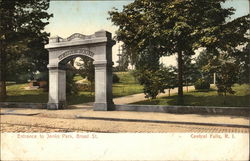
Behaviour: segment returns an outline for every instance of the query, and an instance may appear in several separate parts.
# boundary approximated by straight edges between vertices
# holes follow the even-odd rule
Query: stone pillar
[[[104,111],[113,110],[114,106],[112,92],[112,64],[107,64],[107,61],[94,61],[95,69],[95,95],[94,110],[97,111]]]
[[[62,109],[66,104],[66,73],[65,69],[61,69],[57,67],[48,67],[49,69],[49,100],[47,105],[47,109],[55,110],[59,109]]]

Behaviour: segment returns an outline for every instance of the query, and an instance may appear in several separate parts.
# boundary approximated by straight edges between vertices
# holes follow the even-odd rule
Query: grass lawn
[[[74,81],[78,81],[83,79],[82,76],[78,75],[77,74],[74,78]]]
[[[26,83],[24,84],[11,84],[7,85],[7,92],[8,96],[6,100],[6,102],[21,102],[42,103],[47,103],[48,101],[48,92],[43,91],[43,89],[29,90],[25,90],[23,89],[29,85]],[[137,82],[132,75],[128,72],[120,72],[116,73],[119,77],[121,82],[113,84],[113,93],[114,97],[119,97],[133,94],[138,93],[142,93],[143,91],[143,87],[137,83]],[[79,93],[75,95],[67,95],[67,98],[68,104],[77,104],[89,102],[93,102],[94,100],[94,93],[92,93],[88,91],[79,91]],[[81,80],[82,78],[81,76],[77,76],[73,79],[77,80]]]
[[[230,95],[224,96],[218,96],[217,92],[215,89],[211,89],[211,90],[206,92],[205,90],[204,92],[198,91],[193,91],[186,93],[184,93],[184,105],[197,106],[225,106],[245,107],[249,107],[250,105],[250,85],[245,84],[241,85],[235,84],[233,88],[236,92],[234,95],[228,94]],[[176,94],[169,97],[165,97],[159,98],[152,100],[143,101],[134,103],[132,104],[157,105],[181,105],[177,102],[178,98],[177,94]]]
[[[120,82],[118,83],[114,83],[113,86],[113,95],[114,97],[118,97],[130,95],[138,93],[143,93],[143,86],[139,85],[139,84],[131,74],[132,73],[126,72],[117,72],[114,74],[117,74],[120,79]]]
[[[6,102],[23,102],[40,103],[46,103],[48,100],[48,93],[43,91],[43,89],[29,90],[27,90],[23,89],[29,85],[26,83],[22,84],[13,84],[7,85],[7,92],[8,96],[6,100]]]

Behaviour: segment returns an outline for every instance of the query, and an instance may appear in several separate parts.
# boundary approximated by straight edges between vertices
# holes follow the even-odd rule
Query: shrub
[[[210,89],[210,85],[209,82],[203,79],[198,79],[195,83],[195,89],[197,90],[201,90],[205,89],[206,90]]]
[[[33,76],[29,73],[25,74],[22,74],[16,76],[18,77],[14,80],[18,83],[27,83],[29,79],[30,80],[32,77]]]
[[[91,91],[89,92],[94,91],[94,84],[88,83],[78,83],[76,84],[77,86],[78,91]]]
[[[119,83],[120,79],[117,74],[113,74],[113,83]]]
[[[48,81],[49,80],[48,71],[44,72],[40,72],[34,76],[34,79],[38,81]]]
[[[72,69],[68,69],[68,71],[66,73],[66,93],[69,94],[77,94],[78,92],[78,90],[76,82],[74,79],[74,78],[76,74]]]

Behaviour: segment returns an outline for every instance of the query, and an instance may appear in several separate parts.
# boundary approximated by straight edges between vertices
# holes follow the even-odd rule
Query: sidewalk
[[[1,109],[1,125],[6,124],[28,126],[34,126],[50,128],[62,128],[71,131],[86,131],[109,132],[249,132],[249,118],[240,117],[224,116],[201,115],[195,114],[174,114],[164,113],[142,112],[107,111],[93,111],[90,106],[85,106],[85,108],[81,108],[58,110],[32,109],[25,109],[17,108],[19,109],[7,108]]]

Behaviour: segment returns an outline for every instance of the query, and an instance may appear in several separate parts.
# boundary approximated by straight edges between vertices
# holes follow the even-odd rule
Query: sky
[[[106,1],[108,0],[102,1],[80,1],[50,1],[50,7],[48,10],[49,13],[53,13],[54,16],[49,20],[50,24],[46,26],[45,30],[51,34],[52,37],[57,35],[61,37],[65,38],[75,33],[80,33],[86,35],[90,35],[101,29],[106,30],[112,33],[112,36],[115,36],[115,32],[117,29],[117,27],[113,25],[111,21],[107,19],[109,17],[108,12],[114,7],[122,10],[123,6],[133,2],[133,0],[126,0]],[[249,0],[229,0],[222,6],[229,7],[233,7],[236,9],[236,13],[231,17],[234,18],[239,17],[245,15],[249,13]],[[174,55],[170,57],[161,59],[162,62],[168,65],[176,65],[176,59]],[[117,43],[113,48],[113,61],[117,66],[116,62],[118,58],[116,55],[118,52],[118,46],[122,43]]]

